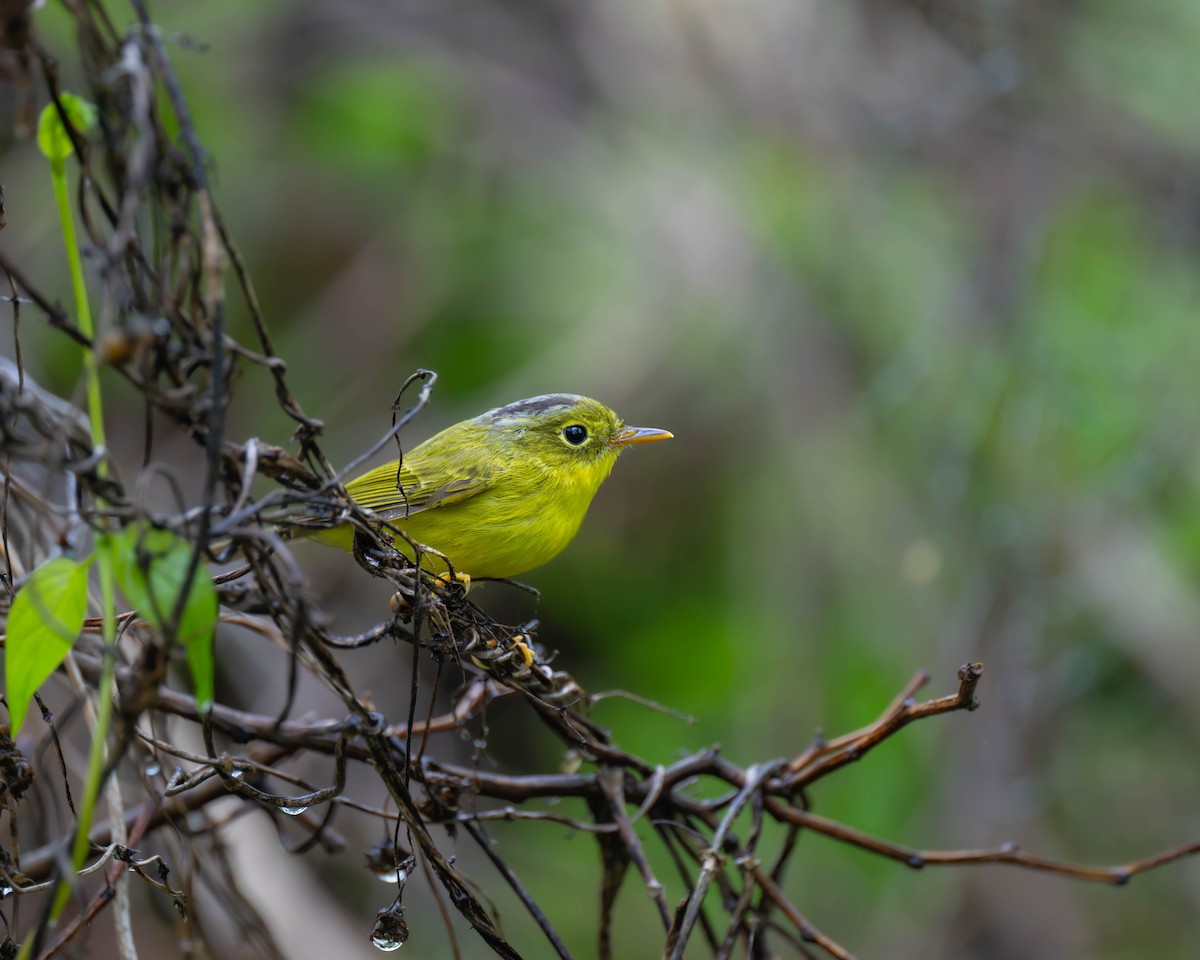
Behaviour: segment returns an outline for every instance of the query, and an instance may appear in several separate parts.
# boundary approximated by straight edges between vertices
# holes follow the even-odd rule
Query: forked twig
[[[144,461],[150,464],[155,431],[173,429],[193,442],[200,495],[153,518],[191,546],[188,572],[215,558],[236,568],[215,578],[225,630],[288,657],[287,706],[277,715],[220,701],[208,712],[168,681],[167,665],[182,656],[178,647],[131,611],[122,615],[115,670],[119,722],[112,735],[110,772],[121,767],[127,809],[91,832],[101,857],[78,876],[78,906],[49,943],[45,922],[14,933],[58,953],[107,907],[120,872],[130,870],[182,912],[196,877],[266,954],[277,950],[226,855],[227,825],[246,811],[268,809],[286,850],[338,849],[332,815],[373,818],[404,851],[406,868],[376,918],[382,942],[396,946],[407,930],[401,903],[405,882],[429,882],[495,955],[519,959],[523,948],[504,936],[484,885],[469,881],[441,834],[466,831],[563,960],[575,953],[551,922],[556,904],[539,904],[483,829],[488,820],[549,823],[594,837],[604,859],[598,936],[600,956],[611,957],[617,891],[634,866],[664,929],[663,941],[644,951],[680,960],[686,952],[767,957],[780,950],[850,959],[852,953],[810,922],[785,889],[784,870],[799,858],[805,830],[913,867],[1000,864],[1112,885],[1200,852],[1198,839],[1119,866],[1094,866],[1047,859],[1008,844],[983,849],[920,850],[874,836],[810,808],[823,782],[917,721],[976,708],[982,665],[964,664],[956,692],[918,702],[929,675],[918,671],[871,724],[831,739],[819,738],[787,759],[741,764],[710,748],[679,756],[665,743],[656,758],[631,753],[590,714],[597,700],[539,644],[537,623],[503,624],[393,547],[404,540],[416,557],[437,555],[347,497],[341,482],[419,416],[429,402],[433,372],[418,369],[405,383],[422,385],[408,410],[395,405],[379,440],[336,470],[319,445],[322,424],[301,410],[248,273],[208,185],[207,159],[161,33],[141,0],[132,0],[139,24],[119,35],[100,0],[67,6],[75,22],[85,87],[100,109],[101,137],[77,145],[84,172],[78,191],[90,241],[103,254],[98,284],[123,347],[104,346],[106,363],[143,401],[148,425]],[[6,574],[0,612],[7,611],[19,579],[56,551],[141,518],[150,480],[183,489],[168,472],[146,466],[125,485],[96,468],[112,452],[94,449],[77,407],[39,386],[19,365],[0,360],[0,537]],[[64,840],[73,830],[68,782],[80,773],[58,736],[102,677],[95,622],[88,622],[70,657],[80,685],[31,750],[0,736],[0,807],[28,850],[0,850],[0,878],[24,901],[41,899],[62,877]],[[394,593],[359,634],[338,633],[310,590],[290,536],[333,522],[353,528],[356,561]],[[513,773],[480,762],[489,706],[501,698],[549,731],[572,759],[562,770]],[[351,679],[360,651],[384,642],[413,645],[409,701],[385,717]],[[228,436],[224,417],[240,375],[260,377],[297,430],[291,444]],[[0,251],[0,268],[50,327],[85,349],[94,349],[67,315]],[[291,697],[303,673],[337,698],[335,716],[290,718]],[[225,329],[225,272],[232,271],[254,328],[248,345]],[[41,63],[48,92],[58,95],[56,65],[33,39],[7,33],[5,42]],[[334,769],[321,790],[288,764],[316,756]],[[421,690],[421,663],[432,657],[437,679],[459,690]],[[167,881],[166,869],[196,865],[180,891]],[[656,872],[655,854],[664,849],[679,876]],[[575,804],[554,810],[518,808],[542,799]],[[463,738],[475,744],[475,760],[464,760],[454,745]],[[325,817],[286,816],[325,802]],[[37,804],[16,802],[25,789],[40,791]],[[426,722],[418,722],[418,694],[427,698]],[[158,771],[164,759],[188,769]],[[189,935],[204,938],[199,917]],[[276,489],[256,493],[267,477]]]

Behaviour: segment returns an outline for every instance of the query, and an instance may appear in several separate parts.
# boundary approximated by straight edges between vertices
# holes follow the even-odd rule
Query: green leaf
[[[191,561],[192,546],[172,532],[144,524],[131,524],[119,533],[102,538],[112,555],[116,579],[126,597],[142,617],[159,629],[168,640],[176,639],[183,644],[193,679],[198,704],[203,711],[212,704],[214,685],[213,641],[218,614],[217,595],[203,562],[196,566],[177,624],[173,620]]]
[[[65,557],[57,557],[32,572],[14,599],[8,618],[5,651],[6,690],[13,737],[18,733],[33,694],[65,659],[81,629],[87,605],[87,565]]]
[[[44,107],[39,118],[37,136],[38,145],[44,155],[54,163],[62,163],[73,153],[74,147],[55,104],[51,102]],[[63,109],[73,128],[82,135],[87,135],[96,126],[97,114],[95,105],[77,96],[63,92],[59,98]]]

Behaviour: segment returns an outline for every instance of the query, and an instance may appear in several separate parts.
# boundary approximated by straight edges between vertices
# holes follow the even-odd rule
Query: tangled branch
[[[71,920],[50,933],[45,908],[30,925],[10,924],[44,959],[61,953],[133,877],[168,899],[190,923],[189,893],[168,883],[169,855],[156,839],[172,830],[202,855],[220,861],[220,835],[232,816],[253,808],[298,820],[309,834],[293,851],[344,846],[331,823],[338,812],[389,824],[394,840],[373,851],[367,867],[394,878],[397,896],[377,912],[372,938],[387,949],[408,937],[402,895],[420,866],[495,955],[516,958],[525,950],[507,940],[485,898],[442,847],[442,837],[459,829],[476,843],[561,958],[575,955],[553,926],[554,909],[539,904],[487,835],[488,822],[547,821],[595,837],[603,866],[598,951],[610,958],[616,894],[632,867],[659,915],[666,958],[680,958],[700,940],[715,957],[772,957],[782,943],[808,957],[810,945],[841,959],[852,953],[817,928],[788,896],[783,878],[804,830],[915,868],[995,863],[1114,884],[1200,851],[1196,841],[1127,864],[1104,867],[1053,861],[1009,845],[979,850],[916,850],[812,812],[809,791],[914,722],[976,708],[982,665],[964,664],[956,692],[922,702],[914,698],[930,678],[919,672],[868,727],[799,748],[794,756],[740,765],[710,748],[664,765],[626,751],[589,714],[593,703],[578,680],[549,662],[534,623],[503,625],[470,601],[458,585],[432,577],[394,548],[405,534],[348,499],[341,482],[374,452],[398,439],[428,402],[435,377],[420,370],[400,390],[391,426],[375,446],[337,470],[320,447],[321,425],[296,400],[244,264],[206,181],[206,158],[160,32],[139,0],[132,0],[137,22],[121,34],[100,2],[72,5],[90,98],[98,105],[102,137],[77,146],[83,166],[79,205],[106,306],[106,326],[93,343],[17,264],[0,255],[0,267],[45,322],[99,356],[160,416],[194,441],[204,480],[200,502],[149,518],[192,544],[192,565],[234,564],[216,577],[224,625],[274,645],[289,656],[288,701],[279,715],[249,712],[218,702],[209,709],[167,682],[167,664],[178,656],[151,623],[126,610],[114,652],[99,643],[100,621],[89,620],[62,670],[75,715],[99,697],[115,696],[118,721],[108,744],[108,775],[166,759],[175,771],[143,776],[137,802],[110,801],[109,820],[93,827],[90,864],[75,874],[66,858],[74,813],[59,720],[46,711],[39,743],[0,736],[0,806],[28,849],[0,849],[0,878],[10,894],[44,901],[55,882],[69,882],[81,896]],[[82,414],[6,361],[0,365],[0,407],[6,607],[27,574],[62,547],[80,547],[98,532],[144,519],[145,471],[126,487],[109,451],[94,447]],[[369,630],[340,635],[312,595],[291,549],[292,537],[333,523],[353,525],[358,565],[391,586],[392,601]],[[510,774],[455,762],[448,748],[498,699],[516,700],[582,761],[575,772]],[[344,666],[356,650],[386,641],[403,643],[457,682],[451,710],[418,720],[418,669],[405,718],[384,716],[350,680]],[[224,419],[238,375],[247,370],[269,376],[278,405],[296,425],[291,445],[228,437]],[[338,697],[340,716],[292,719],[291,704],[302,671]],[[224,281],[230,272],[240,290],[257,342],[241,345],[226,332]],[[20,47],[52,98],[59,98],[56,67],[30,28]],[[333,758],[328,785],[307,784],[284,765],[312,754]],[[228,893],[265,954],[274,949],[267,928],[230,879]],[[521,804],[546,798],[582,800],[589,817],[524,809]],[[373,772],[374,796],[349,796],[346,768],[358,764]],[[666,851],[679,875],[669,881],[657,875],[649,839]],[[784,843],[769,849],[765,822],[785,827]],[[166,716],[184,724],[192,736],[161,734]],[[106,656],[115,656],[114,690],[102,689]],[[239,797],[238,813],[213,813],[217,800]],[[251,492],[259,475],[275,482],[264,497]],[[408,541],[418,560],[427,548]],[[37,806],[21,801],[33,789]]]

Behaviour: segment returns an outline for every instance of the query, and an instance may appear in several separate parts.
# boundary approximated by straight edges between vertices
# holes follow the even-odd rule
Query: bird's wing
[[[419,457],[416,451],[399,466],[396,460],[371,470],[347,484],[347,492],[357,503],[390,519],[403,519],[414,514],[467,499],[492,486],[491,471],[477,463],[467,465],[456,462],[457,458],[440,456]]]

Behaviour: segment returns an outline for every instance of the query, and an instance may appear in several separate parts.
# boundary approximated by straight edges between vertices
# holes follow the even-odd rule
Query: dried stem
[[[0,873],[19,901],[47,897],[46,884],[73,882],[78,910],[51,934],[44,919],[13,925],[14,935],[55,956],[112,903],[114,885],[139,879],[182,911],[192,883],[202,883],[264,954],[277,950],[225,854],[227,824],[248,810],[269,810],[288,850],[341,849],[332,815],[384,824],[411,867],[378,912],[376,935],[402,938],[407,928],[401,901],[405,882],[431,882],[494,954],[512,959],[545,946],[512,944],[501,931],[487,892],[495,885],[513,893],[561,959],[595,950],[566,943],[552,923],[558,903],[539,903],[480,825],[492,820],[550,823],[594,838],[604,860],[598,953],[613,956],[613,915],[621,883],[634,866],[665,932],[648,954],[771,957],[782,951],[847,959],[852,953],[812,924],[785,891],[784,871],[800,858],[805,830],[913,867],[998,864],[1115,885],[1200,852],[1196,839],[1123,865],[1093,866],[1046,859],[1009,844],[980,850],[919,850],[876,837],[808,808],[824,781],[917,721],[974,709],[983,666],[965,663],[950,694],[918,702],[929,676],[918,672],[870,725],[796,750],[791,759],[741,764],[710,748],[681,757],[664,743],[658,758],[634,755],[593,719],[583,685],[548,659],[535,623],[503,624],[484,613],[458,589],[419,570],[391,545],[406,535],[347,498],[341,482],[375,452],[400,439],[429,402],[435,377],[420,369],[406,383],[421,386],[372,445],[338,469],[320,447],[321,422],[302,411],[271,337],[268,319],[206,179],[207,158],[161,35],[141,0],[132,0],[139,24],[121,36],[98,0],[70,5],[87,93],[98,104],[104,137],[80,146],[84,174],[76,206],[93,247],[101,252],[100,295],[114,309],[109,329],[87,336],[0,251],[0,265],[39,319],[88,351],[107,337],[104,360],[143,400],[149,420],[193,441],[199,496],[153,518],[188,541],[194,569],[218,557],[236,568],[215,577],[226,627],[289,657],[288,703],[279,714],[218,701],[209,712],[167,681],[169,663],[180,656],[151,625],[125,612],[113,650],[116,708],[109,774],[122,767],[122,799],[90,833],[92,866],[68,878],[62,850],[74,827],[68,782],[80,779],[80,762],[58,733],[105,677],[97,621],[87,625],[71,657],[82,683],[57,719],[44,709],[44,745],[30,756],[0,735],[0,807],[24,846],[1,851]],[[84,543],[91,528],[116,529],[140,518],[146,483],[172,477],[135,466],[106,476],[86,417],[13,364],[0,360],[0,456],[4,477],[0,520],[6,576],[0,609],[11,602],[13,584],[66,543]],[[395,593],[360,634],[341,634],[310,592],[291,537],[337,522],[353,527],[356,561]],[[571,752],[575,765],[561,771],[510,773],[484,762],[461,762],[460,740],[478,742],[492,702],[508,700],[503,716],[525,711]],[[392,717],[381,714],[347,671],[361,650],[382,643],[411,644],[414,664],[436,660],[433,684],[414,668],[411,695]],[[259,376],[297,430],[289,443],[228,436],[223,417],[237,384]],[[290,717],[291,696],[303,674],[337,698],[334,717]],[[470,834],[496,873],[471,883],[450,854],[442,832]],[[242,345],[224,329],[226,275],[230,270],[252,322],[252,343]],[[56,91],[55,67],[30,34],[23,52],[42,65],[47,92]],[[288,765],[319,755],[326,779],[314,787]],[[147,755],[176,758],[185,770],[168,776],[143,771]],[[193,865],[183,892],[169,887],[163,869]],[[518,808],[534,800],[583,801],[554,811]],[[188,935],[204,940],[201,918],[188,915]],[[664,850],[679,876],[655,871]],[[155,921],[128,910],[133,927]],[[35,789],[38,803],[13,802]],[[295,820],[279,814],[312,807]]]

